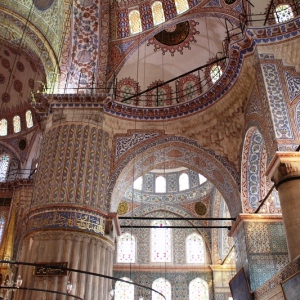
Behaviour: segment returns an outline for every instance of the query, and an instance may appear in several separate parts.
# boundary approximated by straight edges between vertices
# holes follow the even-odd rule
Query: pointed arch
[[[140,12],[137,10],[132,10],[129,14],[129,26],[131,35],[136,34],[142,31],[142,25],[141,21]]]
[[[189,263],[195,263],[199,264],[205,262],[205,251],[204,242],[201,236],[197,233],[191,233],[186,239],[186,262]]]
[[[134,300],[134,286],[135,285],[120,281],[117,281],[115,285],[115,292],[114,299],[117,300]],[[124,277],[120,279],[130,282],[132,282],[129,278],[125,277]]]
[[[179,177],[179,191],[183,191],[189,189],[189,177],[187,173],[182,173]]]
[[[121,235],[118,239],[117,262],[120,263],[135,263],[136,251],[136,240],[134,236],[127,232]]]
[[[172,298],[172,294],[171,283],[167,280],[164,278],[159,278],[155,280],[152,285],[152,289],[153,289],[159,292],[165,296],[166,300],[171,300]],[[159,294],[152,291],[152,300],[164,300],[164,298],[159,295]]]
[[[171,246],[172,248],[171,241],[171,229],[169,228],[163,228],[166,226],[170,226],[169,222],[165,220],[156,220],[152,222],[152,226],[158,226],[162,228],[152,228],[151,231],[151,261],[154,262],[171,262]]]
[[[165,18],[164,13],[163,6],[161,1],[155,1],[151,6],[153,20],[154,26],[158,25],[164,22],[165,22]]]
[[[209,300],[209,294],[208,285],[206,281],[200,278],[196,278],[190,282],[189,287],[189,300]]]
[[[216,155],[199,146],[196,142],[182,137],[160,135],[160,137],[156,136],[152,139],[141,142],[128,149],[123,151],[121,156],[119,156],[112,169],[111,179],[107,191],[107,200],[108,210],[116,212],[122,195],[118,186],[122,186],[126,189],[132,186],[132,176],[133,168],[135,171],[135,179],[144,173],[149,172],[154,169],[161,169],[165,165],[171,164],[174,168],[181,167],[185,167],[203,175],[218,189],[223,196],[228,206],[232,218],[242,211],[240,196],[240,178],[236,171],[230,163],[223,158]],[[124,139],[128,144],[129,135],[125,134]],[[135,136],[133,132],[129,132],[130,135]],[[176,159],[173,158],[176,153]],[[119,142],[121,138],[118,136]],[[142,133],[141,136],[140,142],[142,139]]]

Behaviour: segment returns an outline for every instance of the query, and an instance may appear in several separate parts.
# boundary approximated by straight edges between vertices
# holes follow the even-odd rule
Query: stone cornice
[[[229,233],[229,236],[232,237],[236,235],[237,231],[243,223],[248,222],[269,222],[267,223],[274,222],[281,222],[283,221],[282,216],[281,214],[240,214],[237,219],[234,223]]]

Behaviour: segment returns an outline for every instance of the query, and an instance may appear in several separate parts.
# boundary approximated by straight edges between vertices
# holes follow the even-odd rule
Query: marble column
[[[56,98],[51,95],[52,107],[43,123],[44,132],[33,194],[29,212],[26,217],[26,228],[18,255],[18,261],[44,264],[59,263],[67,263],[68,268],[96,273],[100,270],[102,275],[112,275],[112,265],[110,259],[114,250],[114,232],[105,232],[106,219],[114,219],[108,210],[110,206],[106,197],[106,187],[108,180],[110,165],[109,155],[110,149],[110,134],[103,129],[103,112],[98,104],[103,98],[99,96],[94,96],[90,104],[91,98],[84,95],[61,95]],[[69,278],[73,285],[72,294],[87,300],[97,300],[108,299],[110,280],[75,272],[61,275],[47,272],[39,272],[31,267],[20,265],[19,272],[23,278],[23,287],[51,290],[59,292],[66,292],[67,282]],[[22,300],[41,299],[58,299],[57,295],[45,292],[27,291],[17,290],[14,299]],[[59,296],[59,300],[69,299],[65,296]],[[76,106],[73,102],[79,102]]]
[[[268,169],[267,174],[275,184],[276,188],[278,191],[286,234],[288,248],[290,260],[293,260],[300,255],[300,193],[300,153],[296,152],[277,152],[272,160]]]

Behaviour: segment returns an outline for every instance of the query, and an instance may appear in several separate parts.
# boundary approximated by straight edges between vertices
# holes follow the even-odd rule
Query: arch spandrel
[[[118,164],[111,175],[111,181],[107,191],[108,199],[111,199],[109,211],[117,211],[118,205],[123,196],[124,189],[128,188],[133,185],[134,180],[143,174],[155,169],[186,167],[205,176],[211,183],[213,183],[223,196],[229,208],[230,213],[233,217],[242,211],[239,192],[239,177],[237,173],[229,163],[222,158],[209,151],[202,148],[194,141],[179,137],[169,136],[163,136],[158,139],[140,144],[129,150],[127,155],[123,155]]]

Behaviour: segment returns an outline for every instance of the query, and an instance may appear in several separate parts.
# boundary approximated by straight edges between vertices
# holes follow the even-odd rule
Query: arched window
[[[294,15],[291,7],[287,4],[283,4],[276,6],[274,14],[275,16],[276,22],[279,23],[287,21],[295,17],[294,16]]]
[[[14,133],[17,133],[21,131],[21,121],[20,116],[16,115],[15,117],[14,115],[13,121],[13,125]]]
[[[9,164],[10,157],[6,154],[2,154],[1,156],[0,154],[0,182],[4,182],[6,180]]]
[[[214,83],[221,77],[222,73],[222,71],[219,65],[213,65],[210,71],[210,76],[213,83]]]
[[[153,289],[159,292],[165,296],[166,300],[171,300],[172,298],[172,294],[171,285],[169,281],[164,278],[159,278],[155,280],[152,285],[152,289]],[[156,294],[153,290],[152,293],[152,300],[164,300],[164,298],[157,293]]]
[[[152,226],[158,226],[162,228],[152,228],[151,231],[151,261],[154,262],[171,262],[171,232],[170,228],[163,228],[166,226],[170,226],[169,222],[165,220],[157,220],[152,223]]]
[[[197,279],[192,280],[189,285],[189,300],[209,300],[209,298],[208,285],[206,281],[200,278],[195,278]]]
[[[199,174],[199,181],[200,185],[207,181],[206,177],[202,176],[204,175]]]
[[[191,233],[186,239],[186,255],[187,263],[203,263],[205,262],[204,243],[202,238],[199,234],[195,233]]]
[[[0,136],[6,136],[8,131],[7,120],[5,119],[1,119],[0,122]]]
[[[142,26],[141,22],[140,13],[138,10],[132,10],[129,14],[129,21],[130,33],[132,34],[136,34],[142,31]]]
[[[142,190],[143,178],[141,175],[140,177],[135,180],[133,184],[133,188],[138,190]]]
[[[134,263],[135,261],[136,246],[135,237],[133,236],[129,233],[124,233],[119,237],[118,242],[117,261],[120,263]]]
[[[151,7],[153,19],[154,26],[155,26],[164,22],[165,22],[165,19],[163,7],[161,2],[159,1],[155,1],[152,5]]]
[[[177,13],[178,15],[181,14],[189,9],[189,5],[187,0],[175,0],[175,4]]]
[[[165,177],[162,176],[158,176],[155,181],[155,192],[158,193],[165,193],[166,191],[166,181]]]
[[[117,281],[115,285],[115,291],[114,300],[134,300],[134,285],[130,284],[125,282]],[[130,282],[132,281],[128,278],[124,277],[120,279]]]
[[[25,115],[26,119],[26,124],[28,129],[29,128],[33,127],[33,121],[32,114],[30,110],[27,110]]]
[[[179,177],[179,191],[181,191],[189,189],[189,178],[188,174],[184,173],[182,173]]]

